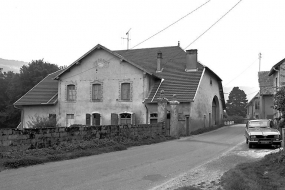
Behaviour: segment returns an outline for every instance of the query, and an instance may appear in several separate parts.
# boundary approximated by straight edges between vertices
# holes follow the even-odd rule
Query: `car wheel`
[[[250,143],[248,143],[249,148],[252,148],[252,144]]]

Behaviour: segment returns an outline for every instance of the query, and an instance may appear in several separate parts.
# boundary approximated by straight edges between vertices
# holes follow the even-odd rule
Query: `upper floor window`
[[[67,85],[67,101],[75,101],[76,99],[76,92],[75,85],[71,84],[69,85]]]
[[[121,100],[125,100],[130,101],[131,99],[131,84],[129,83],[121,83]]]
[[[92,84],[92,101],[100,101],[102,98],[102,85],[100,84]]]

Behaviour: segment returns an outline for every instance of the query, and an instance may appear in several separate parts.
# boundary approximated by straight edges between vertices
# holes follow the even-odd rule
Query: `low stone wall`
[[[64,127],[54,128],[32,129],[16,130],[18,129],[0,129],[0,151],[15,150],[24,150],[34,148],[40,148],[49,147],[60,143],[66,141],[75,141],[88,139],[93,138],[101,139],[106,138],[113,138],[117,136],[154,136],[158,135],[169,136],[169,129],[166,129],[164,123],[160,123],[156,124],[152,124],[130,125],[117,125],[95,126],[82,126]]]

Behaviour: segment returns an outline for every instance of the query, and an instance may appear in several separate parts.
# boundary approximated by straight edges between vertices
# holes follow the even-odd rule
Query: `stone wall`
[[[78,126],[53,128],[33,129],[26,129],[22,130],[12,129],[0,129],[0,151],[11,150],[24,150],[34,148],[40,148],[49,147],[60,143],[66,141],[75,141],[88,139],[93,138],[101,139],[106,138],[113,138],[117,136],[154,136],[158,135],[169,136],[169,129],[166,129],[164,123],[160,123],[156,124],[152,124],[130,125],[117,125],[95,126]]]

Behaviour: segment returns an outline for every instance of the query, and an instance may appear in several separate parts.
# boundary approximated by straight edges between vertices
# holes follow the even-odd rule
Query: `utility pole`
[[[261,53],[258,54],[259,58],[259,73],[260,71],[261,66],[261,62],[262,54]]]
[[[126,34],[127,36],[127,38],[123,38],[122,36],[122,39],[126,39],[127,41],[127,51],[129,48],[129,42],[131,39],[129,37],[129,33],[131,29],[131,27]]]

